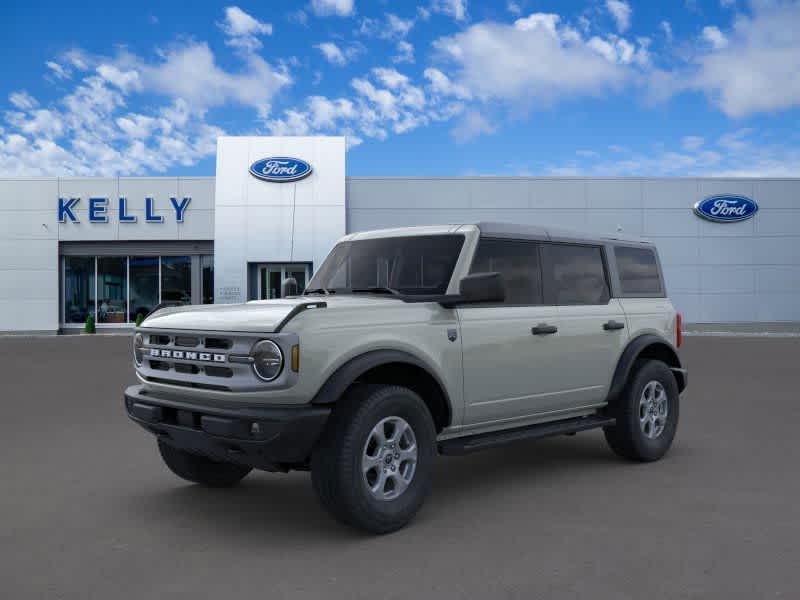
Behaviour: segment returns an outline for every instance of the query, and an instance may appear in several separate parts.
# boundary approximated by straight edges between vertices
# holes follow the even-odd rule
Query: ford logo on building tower
[[[255,177],[267,181],[280,183],[297,181],[308,177],[312,172],[312,168],[310,164],[300,159],[289,157],[269,157],[254,162],[250,167],[249,171]]]
[[[745,220],[752,217],[758,210],[758,206],[755,201],[744,196],[726,195],[714,195],[698,202],[694,205],[694,212],[699,216],[708,220],[716,222],[737,222]]]

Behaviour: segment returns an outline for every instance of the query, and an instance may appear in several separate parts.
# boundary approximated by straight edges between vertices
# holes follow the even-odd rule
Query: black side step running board
[[[564,420],[531,425],[524,427],[444,440],[438,443],[439,453],[446,455],[462,455],[517,441],[535,439],[559,435],[570,434],[600,427],[611,426],[615,425],[615,418],[597,415],[574,418]]]

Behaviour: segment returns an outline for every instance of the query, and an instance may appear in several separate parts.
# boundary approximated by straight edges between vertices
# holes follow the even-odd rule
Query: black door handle
[[[552,325],[548,325],[544,323],[541,323],[531,329],[533,335],[546,335],[553,334],[557,332],[557,327]]]
[[[612,319],[607,322],[603,324],[603,329],[607,331],[615,330],[619,330],[624,328],[624,323],[618,322]]]

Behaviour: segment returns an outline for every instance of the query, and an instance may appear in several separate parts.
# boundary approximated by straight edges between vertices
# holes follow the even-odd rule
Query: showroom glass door
[[[267,264],[259,265],[258,270],[258,300],[282,298],[282,284],[285,279],[292,277],[297,281],[298,287],[298,294],[302,294],[305,289],[306,284],[310,276],[310,265],[303,263],[291,263],[287,264]]]

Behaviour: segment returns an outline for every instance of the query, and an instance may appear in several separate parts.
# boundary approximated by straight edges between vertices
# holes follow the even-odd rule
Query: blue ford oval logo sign
[[[694,212],[699,216],[708,220],[718,222],[738,222],[751,218],[758,210],[758,204],[753,200],[744,196],[726,195],[714,195],[698,202],[694,205]]]
[[[256,161],[251,165],[249,170],[251,174],[257,178],[267,181],[274,182],[291,182],[300,180],[309,176],[312,172],[312,168],[310,164],[300,159],[288,157],[270,157]]]

